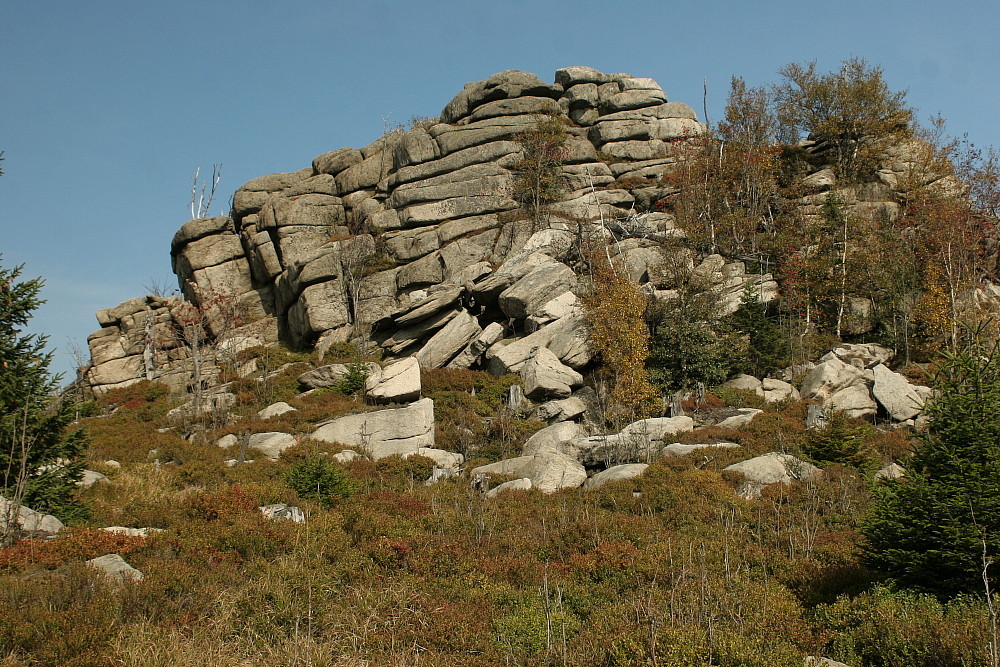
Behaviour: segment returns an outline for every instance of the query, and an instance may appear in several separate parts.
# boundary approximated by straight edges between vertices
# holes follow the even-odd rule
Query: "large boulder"
[[[141,581],[144,577],[143,573],[129,564],[118,554],[109,554],[88,560],[85,563],[90,567],[102,573],[118,584],[124,584],[128,582],[136,582]]]
[[[819,468],[788,454],[776,452],[771,452],[760,456],[727,466],[724,470],[738,473],[744,477],[746,481],[738,488],[737,492],[742,498],[750,499],[758,497],[763,489],[767,486],[779,483],[787,485],[796,481],[812,479],[822,474]]]
[[[547,347],[537,347],[533,351],[531,356],[521,369],[521,375],[524,381],[524,390],[527,397],[532,399],[555,398],[559,399],[569,397],[573,389],[583,384],[583,378],[581,374],[561,362]]]
[[[403,455],[417,450],[422,447],[434,448],[434,417],[433,400],[425,398],[402,408],[395,408],[340,417],[320,425],[311,435],[312,439],[325,442],[345,444],[364,451],[375,460],[395,454]]]
[[[872,391],[873,396],[883,407],[893,420],[902,421],[913,418],[921,413],[923,406],[923,398],[905,377],[888,369],[885,365],[880,363],[873,368],[874,380]]]
[[[520,478],[500,484],[486,492],[485,496],[490,499],[494,498],[503,493],[510,491],[526,491],[532,489],[532,481],[527,478]]]
[[[0,532],[7,531],[11,524],[15,525],[18,530],[27,533],[54,534],[59,532],[64,526],[62,522],[54,516],[41,513],[24,506],[15,503],[0,495]]]
[[[573,450],[568,444],[579,438],[586,437],[586,431],[582,426],[574,422],[565,421],[553,424],[538,431],[528,438],[522,449],[522,455],[531,456],[541,452],[552,451],[565,454],[572,454]]]
[[[663,441],[693,430],[695,421],[690,417],[681,416],[668,418],[654,418],[637,421],[622,429],[619,433],[586,437],[571,442],[576,456],[583,464],[592,466],[626,462],[641,462],[650,460],[661,446]]]
[[[283,451],[297,444],[295,436],[288,433],[278,432],[266,432],[251,435],[249,439],[248,449],[255,449],[271,460],[277,460]]]
[[[531,481],[532,487],[545,493],[551,493],[564,488],[576,488],[583,484],[587,477],[586,469],[575,459],[553,451],[543,451],[531,456],[524,456],[478,467],[472,470],[471,474],[474,479],[481,475],[504,475],[519,478],[527,478]]]
[[[442,328],[429,339],[414,356],[421,367],[431,369],[445,366],[461,352],[482,333],[482,329],[475,318],[466,311],[461,311]]]
[[[409,357],[384,367],[379,376],[369,375],[365,388],[366,394],[372,401],[379,403],[401,403],[417,400],[421,392],[420,366],[416,358]]]
[[[598,473],[586,481],[583,488],[594,489],[599,488],[609,483],[630,480],[642,475],[648,467],[648,464],[640,463],[634,464],[623,464],[611,467]]]

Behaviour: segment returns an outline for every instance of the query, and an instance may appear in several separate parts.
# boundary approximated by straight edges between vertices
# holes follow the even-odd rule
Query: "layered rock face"
[[[558,385],[558,396],[577,383],[573,373],[590,359],[578,328],[577,277],[570,265],[581,238],[607,238],[625,226],[631,237],[617,247],[634,278],[662,291],[671,285],[657,283],[653,240],[676,234],[670,214],[633,214],[672,191],[660,181],[682,158],[684,147],[705,130],[689,106],[668,99],[655,81],[581,67],[559,69],[552,84],[526,72],[506,71],[467,85],[436,117],[390,133],[359,149],[344,148],[320,154],[302,171],[257,177],[236,191],[230,216],[189,221],[176,233],[171,246],[172,263],[185,299],[197,305],[223,296],[251,318],[272,323],[263,340],[279,336],[298,348],[349,340],[379,346],[387,357],[415,357],[423,367],[480,365],[517,373],[530,356],[533,377]],[[146,378],[181,378],[180,365],[191,358],[184,345],[157,346],[150,361],[148,325],[176,328],[165,300],[147,297],[99,313],[102,329],[90,338],[92,361],[84,380],[97,393]],[[524,155],[519,137],[547,118],[560,119],[568,136],[561,174],[567,193],[541,216],[527,217],[512,196],[515,167]],[[743,290],[740,270],[725,275],[729,291]],[[207,322],[208,335],[229,335],[225,323]],[[514,333],[535,336],[523,346],[505,345]],[[551,351],[556,359],[534,351],[540,347]],[[550,379],[562,373],[570,383]]]

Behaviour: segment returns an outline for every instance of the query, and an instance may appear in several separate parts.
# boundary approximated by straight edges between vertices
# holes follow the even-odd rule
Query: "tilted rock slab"
[[[905,377],[888,369],[885,365],[880,363],[873,368],[874,380],[872,395],[885,409],[894,420],[901,421],[913,418],[922,413],[924,398],[912,384]]]
[[[649,464],[641,463],[633,464],[622,464],[611,467],[598,473],[586,481],[583,488],[592,489],[599,488],[609,483],[630,480],[640,476],[647,470]]]
[[[388,365],[377,374],[370,374],[366,380],[365,393],[372,400],[379,403],[399,403],[413,401],[419,399],[421,391],[420,367],[417,359],[410,357]]]
[[[738,495],[746,499],[752,499],[758,497],[764,487],[779,483],[787,485],[796,481],[812,479],[822,474],[821,470],[815,466],[791,455],[777,452],[771,452],[760,456],[728,466],[723,470],[736,472],[743,475],[747,480],[737,490]]]
[[[587,477],[586,469],[576,459],[551,451],[545,451],[534,455],[514,458],[478,467],[470,472],[474,480],[479,474],[494,475],[505,475],[517,478],[528,478],[531,482],[531,487],[548,494],[564,488],[576,488],[583,484]]]
[[[608,463],[631,462],[640,462],[651,459],[662,442],[668,438],[674,438],[679,434],[693,431],[694,421],[691,417],[681,416],[669,418],[652,418],[635,422],[615,434],[592,436],[575,440],[571,444],[578,460],[587,465],[599,465]]]
[[[109,554],[85,561],[88,566],[103,573],[118,584],[123,584],[127,582],[137,582],[143,580],[144,576],[142,572],[129,564],[118,554]]]
[[[319,426],[309,437],[323,442],[344,444],[363,451],[374,459],[378,459],[395,454],[403,455],[417,450],[422,447],[435,448],[433,400],[425,398],[404,407],[357,414],[335,419]]]

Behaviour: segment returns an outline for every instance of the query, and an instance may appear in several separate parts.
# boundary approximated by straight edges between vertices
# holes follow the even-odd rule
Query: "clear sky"
[[[958,0],[948,3],[921,0],[671,1],[596,2],[433,0],[399,2],[318,0],[276,1],[8,0],[0,4],[0,145],[6,156],[0,181],[0,251],[4,267],[25,263],[25,276],[44,276],[46,304],[36,313],[31,330],[48,334],[57,352],[54,371],[72,368],[71,342],[85,349],[85,336],[98,328],[93,312],[143,294],[153,284],[176,286],[170,270],[169,242],[176,229],[187,220],[193,171],[222,163],[221,194],[211,212],[227,209],[230,194],[252,177],[307,167],[315,155],[347,145],[361,147],[378,137],[387,123],[404,123],[413,116],[435,116],[465,83],[505,69],[524,69],[552,82],[555,69],[576,64],[657,79],[671,100],[686,102],[701,113],[703,82],[707,82],[710,120],[719,119],[731,76],[742,75],[751,86],[775,82],[777,69],[790,62],[817,60],[821,71],[833,70],[844,60],[856,56],[880,66],[893,89],[907,89],[921,119],[940,112],[955,134],[967,133],[976,144],[999,146],[1000,0]]]

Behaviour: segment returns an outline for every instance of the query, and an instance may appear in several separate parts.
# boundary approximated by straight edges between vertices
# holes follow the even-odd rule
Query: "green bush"
[[[839,412],[833,412],[825,428],[808,431],[804,448],[807,455],[818,463],[835,463],[854,466],[860,466],[873,460],[872,442],[877,433],[874,427],[865,422],[850,418]]]
[[[368,376],[367,365],[359,361],[354,361],[347,365],[347,373],[336,385],[337,390],[346,395],[353,395],[363,390]]]
[[[330,508],[336,503],[337,499],[350,497],[354,492],[354,487],[349,476],[345,470],[320,455],[310,455],[296,463],[285,475],[285,484],[296,492],[300,498],[316,500],[326,508]]]

